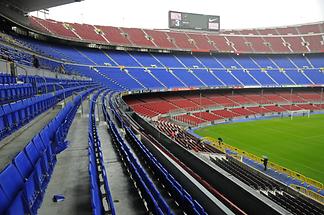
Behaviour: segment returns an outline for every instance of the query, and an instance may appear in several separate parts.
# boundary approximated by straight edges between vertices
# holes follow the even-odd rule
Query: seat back
[[[20,189],[22,188],[23,184],[23,179],[18,170],[13,164],[9,164],[0,174],[0,186],[3,190],[10,202],[11,201],[15,198],[15,197]]]
[[[16,156],[13,161],[13,163],[16,167],[21,175],[24,179],[27,179],[31,172],[32,172],[33,166],[29,159],[24,151],[20,151]]]
[[[33,143],[34,142],[29,142],[27,146],[26,146],[24,150],[26,153],[33,166],[34,166],[39,158],[39,153],[37,149]]]

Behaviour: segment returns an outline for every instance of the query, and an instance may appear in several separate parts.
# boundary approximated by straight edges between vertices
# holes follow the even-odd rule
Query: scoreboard
[[[204,31],[219,31],[220,29],[220,16],[212,15],[208,15],[189,13],[173,11],[169,11],[169,28],[172,29],[178,29]]]

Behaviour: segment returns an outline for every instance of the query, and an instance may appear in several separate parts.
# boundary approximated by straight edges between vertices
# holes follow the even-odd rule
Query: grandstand
[[[324,22],[281,27],[232,30],[213,32],[158,30],[109,26],[64,22],[23,15],[27,12],[70,2],[55,3],[47,1],[30,4],[26,1],[0,8],[1,22],[0,31],[0,214],[225,214],[324,214],[323,183],[274,163],[265,172],[259,157],[212,138],[201,138],[193,133],[192,129],[232,122],[289,117],[293,113],[324,114]],[[33,59],[38,59],[41,68],[34,68]]]

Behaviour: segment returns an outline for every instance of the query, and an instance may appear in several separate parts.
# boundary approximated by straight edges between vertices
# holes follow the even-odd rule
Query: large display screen
[[[219,31],[220,27],[220,16],[212,15],[208,15],[189,13],[173,11],[169,11],[169,28],[172,29],[184,29],[202,31]]]

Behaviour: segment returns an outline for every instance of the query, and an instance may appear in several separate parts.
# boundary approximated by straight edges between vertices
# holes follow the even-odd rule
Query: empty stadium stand
[[[312,113],[323,113],[324,108],[323,91],[324,81],[323,44],[324,26],[322,22],[295,26],[261,29],[228,30],[217,33],[182,32],[106,26],[73,23],[29,17],[30,26],[25,26],[37,40],[13,30],[0,34],[0,79],[0,155],[7,152],[8,156],[0,156],[0,214],[23,214],[78,213],[83,209],[83,213],[108,214],[150,213],[157,214],[323,214],[323,207],[285,185],[297,184],[322,196],[322,190],[276,172],[263,173],[258,165],[249,160],[239,161],[223,153],[207,142],[189,133],[186,129],[245,119],[289,116],[291,111],[308,110]],[[28,129],[47,112],[56,113],[53,118],[49,117],[45,127],[35,133],[30,141],[21,142],[14,154],[5,148],[24,129]],[[60,189],[72,201],[62,209],[52,205],[52,198]],[[74,172],[66,175],[65,183],[58,187],[65,169],[73,169],[76,164],[80,165]],[[77,138],[68,136],[69,130],[75,131],[79,125],[84,133]],[[39,59],[40,68],[33,68],[33,58]],[[86,121],[82,104],[89,103]],[[50,110],[58,105],[57,113]],[[74,45],[64,45],[67,40]],[[76,120],[72,123],[76,115],[81,115]],[[72,187],[73,180],[79,180]],[[72,189],[83,187],[76,192]]]
[[[116,45],[166,49],[191,50],[196,51],[196,50],[208,52],[211,51],[244,53],[298,53],[319,52],[323,51],[322,27],[323,23],[286,27],[282,28],[264,29],[257,29],[237,31],[224,31],[219,34],[197,34],[189,32],[179,32],[152,30],[135,28],[122,28],[107,26],[94,26],[90,25],[64,22],[59,22],[52,20],[46,20],[35,17],[29,17],[31,25],[29,27],[57,37],[90,42],[94,41],[100,44],[107,44]]]

